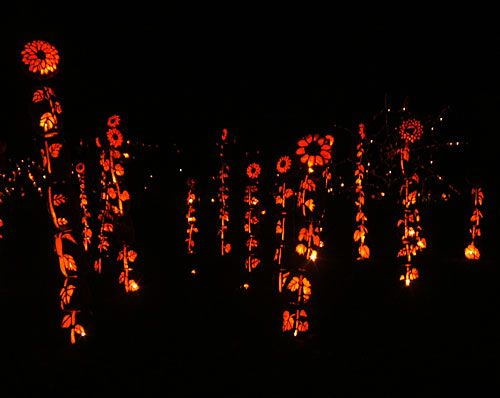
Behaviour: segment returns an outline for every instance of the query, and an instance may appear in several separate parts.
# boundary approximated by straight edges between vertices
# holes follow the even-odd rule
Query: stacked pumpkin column
[[[261,201],[259,189],[259,184],[262,176],[262,172],[260,164],[256,162],[251,162],[246,169],[247,182],[244,193],[245,216],[244,219],[244,229],[246,236],[246,254],[244,262],[245,269],[248,273],[252,273],[258,267],[261,262],[261,250],[262,244],[260,234],[261,216],[266,212],[261,206]],[[246,282],[242,285],[247,290],[250,284]],[[247,275],[244,279],[249,280],[251,276]]]
[[[286,201],[292,199],[292,194],[285,181],[280,182],[278,186],[279,193],[276,197],[276,204],[281,207],[281,216],[278,220],[276,231],[279,244],[275,257],[279,265],[279,291],[283,298],[284,306],[282,314],[282,331],[296,336],[309,330],[310,303],[313,290],[311,274],[315,271],[315,263],[318,259],[320,250],[324,245],[321,239],[323,218],[325,213],[324,203],[326,199],[329,174],[325,169],[331,158],[331,147],[333,143],[333,137],[329,135],[323,137],[318,134],[310,134],[299,140],[296,154],[299,158],[300,169],[297,176],[299,181],[294,193],[293,208],[290,215],[286,208]],[[293,226],[286,226],[291,214],[293,218]],[[281,159],[277,166],[286,166],[286,159]]]
[[[81,220],[79,195],[73,184],[72,169],[68,147],[61,135],[62,127],[62,109],[53,89],[47,86],[35,88],[31,100],[31,112],[35,130],[38,135],[46,182],[45,193],[49,214],[55,229],[55,250],[57,254],[60,271],[64,279],[60,293],[60,306],[63,313],[61,327],[69,331],[71,344],[75,343],[86,334],[83,324],[83,310],[86,306],[84,270],[84,252],[81,237]],[[58,70],[59,62],[59,53],[51,44],[38,40],[26,44],[22,54],[22,62],[29,74],[40,80],[45,80],[53,77]]]
[[[419,175],[415,172],[411,174],[409,168],[410,155],[411,145],[420,138],[423,133],[423,127],[419,120],[413,119],[409,119],[404,121],[400,127],[399,132],[402,144],[400,151],[400,164],[403,177],[403,183],[400,190],[401,203],[403,207],[403,216],[398,222],[397,226],[402,231],[401,240],[402,246],[398,253],[398,257],[404,260],[405,273],[400,276],[400,280],[405,282],[405,286],[410,286],[411,281],[418,279],[419,274],[413,260],[417,253],[426,248],[426,240],[422,235],[422,229],[420,225],[420,216],[417,206],[419,179]]]
[[[98,248],[99,256],[94,265],[95,272],[101,273],[104,259],[108,259],[110,265],[119,262],[121,270],[118,279],[119,284],[123,285],[125,292],[134,292],[139,289],[139,285],[132,277],[133,265],[137,257],[136,251],[131,248],[134,240],[134,230],[132,221],[129,215],[130,203],[130,194],[123,186],[125,171],[124,165],[129,157],[125,149],[123,135],[119,127],[121,121],[119,115],[113,115],[108,118],[106,132],[96,139],[96,144],[100,152],[100,163],[102,167],[101,178],[101,207],[99,218],[101,223]]]

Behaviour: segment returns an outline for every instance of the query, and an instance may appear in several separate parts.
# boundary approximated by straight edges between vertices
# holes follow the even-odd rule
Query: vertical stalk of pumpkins
[[[220,227],[218,233],[221,245],[220,250],[221,256],[223,256],[231,251],[231,245],[228,241],[227,231],[230,220],[229,217],[229,190],[228,183],[230,168],[227,151],[227,147],[229,143],[228,138],[228,129],[223,129],[220,137],[220,141],[216,143],[219,148],[220,162],[220,168],[216,177],[219,181],[218,196],[219,206],[219,213]]]
[[[322,231],[321,221],[324,215],[324,208],[323,203],[327,193],[328,181],[331,177],[329,172],[325,172],[326,166],[331,161],[331,147],[333,143],[332,135],[321,136],[317,134],[310,134],[298,141],[298,147],[296,153],[302,166],[302,176],[297,193],[295,218],[299,233],[295,241],[295,266],[290,268],[289,272],[280,272],[280,289],[286,286],[286,293],[289,300],[287,307],[282,314],[283,321],[282,326],[282,331],[291,333],[296,337],[300,333],[306,333],[310,328],[307,305],[311,299],[312,287],[309,276],[311,265],[318,261],[318,250],[324,246],[320,236]]]
[[[483,203],[484,195],[480,186],[476,186],[471,190],[472,201],[474,209],[472,215],[470,219],[471,226],[469,230],[471,237],[471,242],[465,249],[465,257],[469,260],[480,260],[480,252],[476,245],[476,238],[481,236],[480,219],[484,217],[480,209]]]
[[[114,115],[108,118],[107,129],[104,140],[96,139],[97,146],[101,148],[100,163],[103,169],[101,176],[101,183],[103,190],[101,198],[103,205],[100,214],[101,228],[99,248],[101,254],[110,250],[110,237],[113,233],[118,243],[116,260],[122,263],[122,270],[119,276],[119,283],[124,285],[125,292],[133,292],[138,290],[139,286],[135,280],[130,278],[130,272],[134,269],[129,265],[137,259],[137,253],[130,248],[131,244],[132,226],[126,210],[129,206],[130,196],[129,192],[120,186],[125,172],[123,165],[123,160],[129,157],[123,154],[123,136],[118,127],[121,121],[119,115]],[[96,263],[95,269],[100,271],[102,255]]]
[[[426,248],[426,239],[421,236],[420,216],[416,206],[418,197],[417,190],[419,182],[419,177],[417,173],[410,175],[407,167],[410,157],[410,148],[412,143],[420,138],[423,133],[423,127],[419,121],[415,119],[410,119],[403,122],[399,129],[399,133],[402,140],[403,147],[400,150],[400,165],[403,178],[403,183],[400,189],[401,202],[403,206],[403,218],[398,221],[397,226],[402,228],[402,235],[401,239],[402,247],[398,253],[398,257],[403,258],[405,263],[405,273],[400,276],[400,280],[405,282],[405,286],[410,286],[411,281],[418,279],[419,275],[418,270],[413,263],[413,259],[418,252]]]
[[[290,198],[294,196],[294,193],[287,183],[290,169],[291,169],[292,161],[288,155],[283,155],[277,162],[276,167],[278,180],[277,185],[278,191],[275,195],[275,202],[278,208],[279,217],[276,223],[277,247],[275,252],[274,261],[276,263],[278,270],[278,292],[282,294],[284,285],[290,273],[289,272],[287,267],[283,265],[284,252],[286,248],[286,239],[288,235],[286,233],[288,224],[287,220],[289,216],[289,209],[293,202]]]
[[[91,216],[90,212],[88,209],[88,199],[86,191],[85,170],[85,164],[81,162],[76,165],[75,169],[77,173],[79,183],[80,193],[80,207],[83,213],[81,221],[82,225],[82,241],[85,251],[88,252],[91,242],[92,235],[92,231],[89,225],[89,220]]]
[[[62,130],[62,109],[53,89],[47,86],[43,86],[35,89],[31,99],[31,111],[34,127],[38,135],[46,182],[46,197],[49,214],[55,229],[55,251],[58,257],[60,270],[64,278],[63,286],[60,292],[60,306],[63,313],[61,327],[69,331],[71,344],[75,344],[80,338],[86,335],[85,329],[81,323],[81,318],[84,301],[82,273],[84,251],[80,240],[76,239],[80,227],[79,218],[74,216],[79,213],[75,190],[73,186],[70,155],[65,141],[60,134]],[[58,51],[53,46],[46,42],[37,40],[27,44],[22,52],[22,62],[31,76],[41,80],[45,80],[51,77],[58,71],[59,57]]]
[[[191,258],[195,253],[194,249],[195,245],[195,236],[198,232],[196,213],[196,205],[198,202],[195,180],[190,177],[187,180],[187,184],[188,190],[186,198],[186,205],[187,209],[186,216],[187,228],[186,232],[187,236],[185,240],[186,246],[186,252]],[[191,263],[191,273],[194,274],[196,273],[196,267],[195,269]],[[190,261],[192,261],[192,257]]]
[[[245,262],[245,268],[250,274],[261,262],[257,253],[260,243],[257,233],[257,229],[259,228],[261,211],[260,210],[259,183],[261,175],[261,167],[259,163],[253,162],[246,167],[246,174],[248,178],[245,189],[244,202],[247,207],[245,214],[244,230],[247,235],[247,239],[246,243],[247,251]]]
[[[357,156],[355,175],[355,192],[357,196],[355,203],[357,209],[356,218],[355,218],[357,225],[353,238],[355,242],[359,242],[358,252],[359,256],[356,260],[362,260],[369,259],[370,255],[370,249],[365,243],[365,241],[368,230],[365,224],[367,218],[363,210],[363,207],[365,203],[365,194],[363,190],[363,182],[365,174],[365,168],[363,164],[364,147],[363,146],[364,140],[366,136],[364,124],[359,124],[359,135],[360,139],[356,149],[356,158]]]

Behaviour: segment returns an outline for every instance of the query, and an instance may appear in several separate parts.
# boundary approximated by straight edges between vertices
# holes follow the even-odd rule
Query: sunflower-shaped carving
[[[256,179],[259,177],[261,170],[261,168],[259,164],[257,163],[251,163],[247,168],[247,176],[251,179]]]
[[[57,72],[60,58],[58,50],[48,42],[40,40],[36,40],[26,44],[23,51],[21,52],[23,64],[27,67],[28,71],[37,77],[42,79],[51,77]]]
[[[423,127],[419,120],[413,119],[405,120],[400,127],[399,132],[402,139],[408,141],[412,143],[417,140],[419,140],[423,133]]]
[[[285,155],[280,158],[277,163],[276,168],[279,173],[282,174],[286,173],[290,168],[292,163],[290,157]]]
[[[112,147],[117,148],[121,146],[123,142],[123,136],[122,134],[118,129],[114,128],[109,128],[107,132],[107,138],[109,142]]]
[[[109,127],[113,128],[117,127],[120,123],[121,120],[119,115],[113,115],[109,117],[107,124]]]
[[[297,142],[299,147],[296,151],[296,155],[300,156],[300,162],[307,165],[310,169],[315,166],[323,166],[331,160],[331,145],[333,142],[333,137],[330,136],[322,137],[318,134],[309,134]]]

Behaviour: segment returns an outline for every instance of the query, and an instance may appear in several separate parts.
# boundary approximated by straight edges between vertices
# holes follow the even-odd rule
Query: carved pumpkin
[[[26,44],[21,52],[22,58],[22,62],[28,72],[37,79],[47,79],[53,77],[58,71],[60,57],[57,49],[48,42],[40,40],[36,40]]]
[[[317,165],[319,166],[323,166],[331,160],[331,144],[334,138],[330,136],[321,138],[319,134],[310,134],[297,142],[299,147],[296,151],[296,154],[300,156],[300,162],[307,165],[309,169]],[[331,139],[327,138],[331,137]]]
[[[423,127],[419,120],[414,119],[410,119],[403,122],[399,129],[399,133],[402,139],[408,141],[412,143],[415,141],[420,139],[423,133]]]

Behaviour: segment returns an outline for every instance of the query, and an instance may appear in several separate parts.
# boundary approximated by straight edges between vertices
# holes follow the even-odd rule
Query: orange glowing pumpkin
[[[108,130],[106,134],[109,142],[112,147],[117,148],[121,146],[123,142],[123,136],[121,132],[117,129],[113,127]]]
[[[296,154],[300,156],[300,162],[311,168],[317,165],[322,166],[329,162],[331,158],[331,142],[333,141],[333,137],[328,141],[326,137],[322,137],[318,134],[310,134],[297,142],[299,147],[296,151]]]
[[[420,139],[423,133],[423,127],[419,120],[414,119],[410,119],[403,122],[399,129],[399,133],[402,139],[408,141],[412,143],[415,141]]]
[[[107,124],[110,128],[114,128],[118,126],[119,125],[121,120],[119,115],[113,115],[109,117]]]
[[[52,77],[58,70],[58,68],[60,57],[57,49],[48,42],[40,40],[35,40],[25,45],[23,51],[21,51],[22,58],[22,62],[35,77],[41,79],[46,79]]]
[[[476,260],[480,259],[480,253],[477,247],[476,248],[473,242],[470,244],[469,244],[465,250],[465,257],[470,260]]]
[[[291,164],[291,160],[288,155],[287,157],[286,155],[280,158],[277,163],[276,168],[279,173],[283,174],[290,170]]]
[[[251,163],[247,168],[247,176],[251,179],[257,179],[259,176],[261,172],[261,168],[259,164],[257,163]]]

